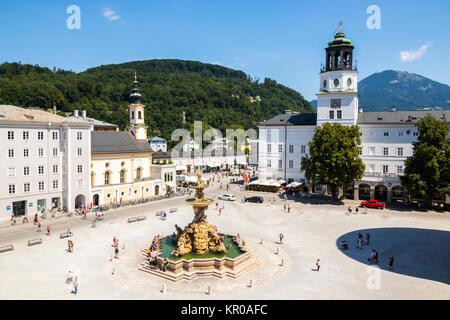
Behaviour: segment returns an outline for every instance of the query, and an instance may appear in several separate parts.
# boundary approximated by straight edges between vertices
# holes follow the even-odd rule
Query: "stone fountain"
[[[207,216],[206,216],[205,212],[210,204],[214,203],[214,200],[207,198],[204,191],[207,187],[203,182],[201,174],[201,171],[197,171],[198,180],[197,185],[193,187],[196,191],[194,198],[185,200],[186,203],[193,206],[194,218],[192,222],[182,230],[179,226],[175,225],[177,233],[174,239],[178,247],[171,253],[175,256],[182,256],[189,253],[194,252],[198,254],[203,254],[207,252],[222,253],[226,253],[227,249],[224,244],[224,236],[218,234],[217,227],[206,221]]]

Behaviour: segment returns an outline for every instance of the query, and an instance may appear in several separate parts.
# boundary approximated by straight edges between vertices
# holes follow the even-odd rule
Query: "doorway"
[[[18,202],[13,202],[13,212],[14,216],[18,216],[25,215],[26,207],[26,201],[16,201]]]

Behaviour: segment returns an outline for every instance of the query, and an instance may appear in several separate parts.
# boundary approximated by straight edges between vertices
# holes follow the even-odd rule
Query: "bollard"
[[[210,284],[208,287],[208,295],[212,295],[212,288]]]
[[[113,259],[113,255],[111,253],[110,260],[111,262]]]
[[[125,248],[125,244],[124,242],[122,249],[124,250]]]
[[[277,247],[276,252],[277,256],[279,253],[279,247]]]
[[[115,267],[113,267],[112,271],[112,275],[114,275],[115,271]]]
[[[254,283],[252,278],[250,281],[250,283],[249,287],[252,288],[254,287]]]
[[[284,259],[282,259],[281,262],[280,266],[284,266]]]
[[[261,244],[265,243],[264,242],[264,239],[262,237],[260,243]]]
[[[167,292],[167,290],[166,283],[163,283],[162,290],[161,291],[163,294]]]

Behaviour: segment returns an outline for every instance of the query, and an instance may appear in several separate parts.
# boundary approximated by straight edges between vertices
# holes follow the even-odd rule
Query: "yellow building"
[[[138,83],[135,77],[133,91],[130,96],[131,102],[129,106],[130,122],[129,131],[120,132],[106,131],[91,131],[91,204],[95,206],[110,203],[148,198],[165,194],[167,189],[173,186],[173,180],[175,176],[175,165],[165,165],[163,170],[152,165],[152,156],[153,152],[147,140],[147,128],[144,122],[144,106],[140,101],[141,97],[138,87]]]

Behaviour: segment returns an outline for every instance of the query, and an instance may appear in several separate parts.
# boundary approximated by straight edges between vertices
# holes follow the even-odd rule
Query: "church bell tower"
[[[325,48],[326,54],[325,66],[322,66],[320,74],[320,91],[316,94],[318,102],[317,107],[317,125],[321,125],[326,122],[337,122],[346,125],[352,125],[356,124],[358,113],[358,101],[359,95],[357,89],[357,69],[353,65],[353,53],[354,47],[349,39],[346,39],[342,29],[342,25],[340,22],[339,29],[332,41],[328,42],[328,47]]]
[[[137,80],[136,72],[135,74],[135,79],[134,79],[132,92],[130,95],[129,116],[130,124],[128,130],[134,135],[136,139],[141,140],[147,140],[147,126],[145,126],[144,116],[144,112],[145,106],[141,102],[142,96],[139,91],[139,83]]]

